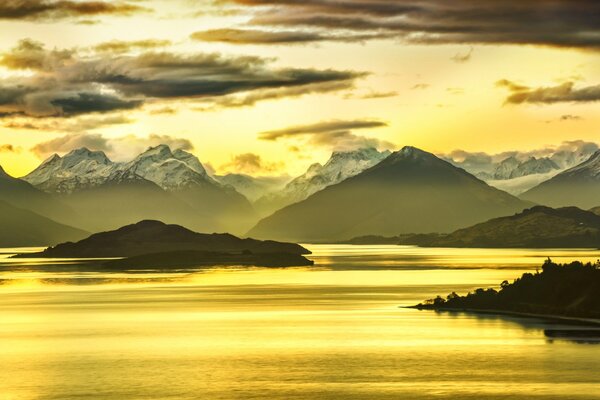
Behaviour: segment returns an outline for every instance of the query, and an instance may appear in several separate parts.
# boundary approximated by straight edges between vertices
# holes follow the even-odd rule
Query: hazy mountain
[[[600,216],[590,211],[585,211],[575,207],[570,207],[555,209],[542,206],[537,206],[512,216],[496,218],[467,228],[458,230],[449,235],[436,238],[432,241],[418,244],[439,247],[496,247],[501,248],[544,247],[548,248],[573,247],[591,247],[595,248],[600,246]]]
[[[245,196],[249,200],[253,202],[266,195],[275,191],[282,189],[289,180],[288,176],[278,177],[254,177],[243,174],[228,174],[221,176],[215,176],[216,179],[223,184],[231,186],[237,191]]]
[[[499,163],[495,170],[493,174],[493,179],[501,180],[510,178],[512,173],[520,164],[518,160],[513,156],[507,158]]]
[[[75,216],[72,209],[59,201],[54,197],[37,189],[27,182],[9,175],[0,167],[0,200],[4,201],[22,209],[26,209],[59,221],[67,221],[73,219]]]
[[[265,215],[290,204],[296,203],[307,198],[311,195],[327,187],[338,183],[350,177],[354,176],[380,162],[391,154],[389,151],[380,152],[374,148],[365,148],[357,150],[342,152],[334,152],[325,165],[318,164],[314,164],[309,167],[306,173],[296,178],[287,184],[282,190],[277,193],[265,196],[257,201],[255,205],[258,211]]]
[[[77,240],[86,237],[89,233],[57,222],[28,210],[18,208],[4,201],[0,201],[0,247],[24,247],[47,246],[56,244],[61,242]]]
[[[512,214],[522,210],[530,204],[490,186],[461,169],[428,153],[413,147],[405,147],[371,168],[338,184],[329,187],[296,204],[289,206],[262,220],[248,234],[252,236],[301,241],[327,241],[367,235],[393,236],[404,233],[450,232],[459,228],[500,216]]]
[[[568,143],[553,151],[549,149],[529,152],[514,151],[495,155],[487,155],[483,153],[461,153],[463,158],[456,160],[446,155],[446,160],[485,181],[490,185],[515,195],[519,195],[565,170],[581,163],[586,160],[597,150],[598,146],[592,143]]]
[[[531,189],[521,195],[522,198],[542,204],[554,207],[569,206],[575,206],[586,209],[600,205],[600,151],[597,151],[587,160],[580,164],[561,173]]]
[[[94,234],[76,243],[64,243],[47,249],[40,253],[23,255],[29,257],[63,257],[67,258],[78,257],[129,257],[155,253],[182,251],[243,252],[250,252],[255,254],[270,253],[311,254],[308,250],[297,244],[249,239],[241,239],[229,234],[207,234],[197,233],[178,225],[171,225],[156,221],[147,220],[122,227],[116,230]]]
[[[39,188],[51,193],[59,194],[61,199],[80,212],[83,226],[90,230],[108,229],[144,219],[158,219],[176,223],[185,223],[195,228],[210,231],[245,231],[255,220],[255,214],[247,199],[232,188],[221,184],[209,176],[199,160],[191,154],[182,150],[171,151],[167,145],[160,145],[149,149],[128,163],[116,163],[109,160],[103,152],[94,152],[85,148],[74,150],[63,157],[52,156],[24,178]]]

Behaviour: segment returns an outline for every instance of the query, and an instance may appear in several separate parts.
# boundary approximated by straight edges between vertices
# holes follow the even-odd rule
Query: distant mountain
[[[214,177],[221,183],[232,187],[237,191],[245,196],[249,200],[253,202],[268,194],[276,191],[282,189],[289,180],[287,177],[254,177],[243,174],[228,174]]]
[[[6,173],[0,165],[0,201],[4,201],[14,206],[40,214],[59,221],[66,221],[71,220],[74,216],[73,210],[66,205],[55,198],[55,197],[37,189],[29,183],[23,180],[13,177]]]
[[[61,224],[28,210],[18,208],[4,201],[0,201],[0,247],[24,247],[47,246],[67,241],[78,240],[86,237],[90,233],[65,225]]]
[[[157,221],[146,220],[111,231],[93,234],[87,238],[76,243],[64,243],[51,247],[40,253],[24,254],[23,257],[58,257],[69,258],[132,257],[155,253],[188,251],[221,252],[249,252],[253,254],[282,253],[301,255],[310,254],[308,250],[297,244],[249,239],[241,239],[229,234],[205,234],[197,233],[177,225],[170,225]]]
[[[445,158],[454,165],[462,168],[491,185],[514,195],[519,195],[565,170],[584,162],[597,150],[598,146],[592,143],[584,143],[577,145],[573,143],[570,149],[563,149],[552,152],[548,150],[540,152],[543,156],[533,157],[527,153],[515,151],[512,155],[498,159],[499,155],[481,155],[475,152],[474,156],[463,159],[455,160],[450,157]]]
[[[413,147],[405,147],[369,169],[338,184],[329,187],[296,204],[289,206],[262,220],[248,234],[252,236],[262,238],[268,237],[296,241],[337,241],[352,237],[368,235],[394,236],[404,233],[450,232],[459,228],[495,217],[512,214],[527,208],[530,204],[492,187],[459,168],[428,153]]]
[[[496,169],[493,176],[493,179],[498,180],[507,180],[537,174],[545,174],[561,168],[549,158],[539,158],[531,157],[524,161],[520,162],[514,157],[509,157],[501,162]]]
[[[374,148],[364,148],[359,150],[340,152],[334,152],[331,157],[325,165],[318,164],[314,164],[310,166],[306,173],[296,178],[290,182],[280,191],[274,194],[267,195],[257,201],[255,205],[258,211],[263,215],[267,215],[274,211],[286,206],[303,200],[315,193],[329,186],[334,185],[367,169],[379,163],[391,154],[389,151],[380,152]]]
[[[543,206],[536,206],[515,215],[497,218],[466,228],[458,230],[448,235],[430,238],[416,244],[437,247],[468,247],[501,248],[547,248],[600,247],[600,216],[590,211],[585,211],[575,207],[570,207],[555,209]]]
[[[531,189],[522,194],[521,198],[553,207],[570,206],[574,206],[586,209],[600,205],[600,150],[595,153],[587,160],[580,164],[561,173]]]
[[[167,145],[160,145],[149,149],[127,163],[114,163],[102,152],[89,150],[85,148],[74,150],[63,157],[52,156],[24,178],[33,185],[47,192],[59,195],[60,199],[79,211],[86,228],[90,230],[108,229],[144,219],[158,219],[176,223],[184,223],[195,228],[210,231],[245,231],[255,220],[255,214],[248,200],[231,187],[223,185],[209,176],[199,160],[191,154],[182,150],[171,151]]]

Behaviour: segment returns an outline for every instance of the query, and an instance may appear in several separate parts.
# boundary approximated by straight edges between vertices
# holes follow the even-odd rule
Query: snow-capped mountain
[[[173,151],[166,145],[160,145],[148,149],[131,161],[126,163],[116,163],[111,161],[104,152],[94,151],[84,148],[74,150],[62,157],[56,154],[47,159],[37,168],[23,179],[45,192],[67,194],[90,188],[96,187],[107,182],[119,182],[144,179],[154,183],[168,191],[181,189],[193,184],[197,184],[221,186],[218,182],[209,177],[201,163],[194,155],[182,150]]]
[[[200,185],[210,185],[221,186],[218,182],[209,177],[199,160],[193,155],[182,150],[177,150],[173,153],[168,145],[161,145],[151,148],[139,155],[133,160],[118,167],[119,170],[128,171],[150,181],[155,183],[162,188],[169,191],[179,190],[195,184]]]
[[[248,200],[231,186],[224,185],[209,176],[199,160],[193,155],[182,150],[173,151],[165,144],[148,149],[129,162],[121,163],[112,162],[103,152],[91,151],[85,148],[74,150],[62,157],[53,155],[23,179],[39,189],[54,194],[81,214],[82,227],[94,231],[108,229],[124,224],[137,222],[142,219],[157,219],[167,222],[183,224],[197,230],[212,232],[217,231],[244,232],[255,220],[255,214]]]
[[[323,165],[317,163],[310,166],[306,173],[296,178],[290,182],[278,193],[265,196],[257,201],[256,206],[263,214],[267,214],[275,210],[290,204],[298,202],[327,187],[338,183],[350,177],[354,176],[371,167],[377,164],[389,156],[392,152],[388,151],[381,152],[374,148],[363,148],[354,151],[334,152],[329,160]]]
[[[516,157],[512,156],[501,162],[496,168],[493,175],[493,180],[506,180],[537,174],[544,174],[561,169],[554,161],[546,157],[542,158],[530,157],[524,161],[519,161]]]
[[[581,164],[566,170],[546,181],[523,193],[521,197],[528,200],[553,207],[572,206],[588,209],[600,205],[600,149]]]
[[[70,193],[83,189],[97,186],[105,182],[118,166],[118,164],[114,163],[101,151],[91,151],[86,148],[80,148],[72,151],[62,157],[56,154],[46,160],[32,172],[21,179],[23,179],[41,190],[51,193]]]

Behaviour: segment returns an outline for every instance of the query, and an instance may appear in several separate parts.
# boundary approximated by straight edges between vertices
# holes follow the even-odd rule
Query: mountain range
[[[395,236],[411,233],[446,233],[494,218],[511,215],[537,203],[555,207],[574,205],[586,209],[600,205],[600,150],[577,166],[562,171],[563,166],[579,158],[580,154],[526,159],[507,158],[497,165],[493,177],[499,182],[538,179],[544,175],[551,178],[517,198],[488,184],[455,165],[424,151],[408,146],[395,153],[381,152],[373,148],[333,153],[327,164],[313,164],[306,173],[285,184],[285,178],[258,178],[240,174],[210,175],[194,154],[160,145],[148,149],[128,162],[113,162],[102,152],[83,148],[74,150],[63,156],[53,155],[22,179],[12,177],[0,168],[0,200],[11,206],[80,232],[109,230],[141,220],[153,219],[181,225],[202,232],[223,232],[296,241],[337,241],[364,235]],[[57,238],[47,237],[48,243],[55,243]]]
[[[304,174],[292,180],[282,189],[274,193],[268,194],[257,200],[255,204],[256,209],[263,215],[267,215],[290,204],[296,203],[329,186],[334,185],[363,171],[379,163],[390,155],[390,151],[381,152],[374,148],[363,148],[350,151],[340,151],[334,152],[328,161],[323,165],[318,163],[312,164]]]
[[[552,152],[548,150],[544,151],[545,155],[532,156],[525,153],[514,152],[501,158],[494,156],[498,160],[494,162],[472,162],[470,160],[457,161],[448,156],[444,159],[462,168],[491,185],[514,195],[519,195],[556,175],[561,172],[580,164],[591,157],[598,147],[589,143],[570,149],[560,149]]]
[[[586,161],[576,166],[566,170],[522,194],[522,198],[552,207],[575,206],[586,209],[592,208],[600,205],[600,150],[595,153]]]
[[[372,234],[391,236],[404,233],[450,232],[456,229],[495,217],[513,214],[526,208],[532,204],[490,186],[460,168],[456,167],[432,154],[413,147],[407,146],[370,168],[354,176],[314,194],[304,200],[286,207],[263,219],[248,234],[260,238],[270,237],[298,241],[328,241]]]
[[[242,231],[254,221],[254,212],[248,200],[231,187],[222,184],[210,177],[198,159],[191,154],[182,150],[172,151],[166,144],[150,148],[129,162],[123,163],[112,162],[103,152],[89,150],[85,148],[74,150],[62,157],[55,154],[22,179],[41,190],[54,195],[77,212],[79,226],[95,231],[113,228],[147,218],[152,218],[178,223],[205,231]]]

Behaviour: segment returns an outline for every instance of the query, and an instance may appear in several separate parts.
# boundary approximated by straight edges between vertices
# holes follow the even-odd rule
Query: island
[[[499,290],[492,288],[485,289],[481,288],[464,296],[460,296],[454,292],[444,298],[439,296],[411,307],[422,310],[458,311],[494,313],[576,320],[583,322],[600,323],[600,262],[592,263],[573,262],[568,264],[557,264],[547,259],[540,270],[535,273],[526,273],[512,283],[505,281],[501,283]]]
[[[102,259],[102,267],[114,269],[167,268],[187,268],[196,266],[203,267],[216,265],[221,266],[241,265],[246,266],[283,267],[313,265],[313,262],[303,255],[311,254],[309,250],[295,243],[257,240],[249,238],[244,239],[228,234],[211,234],[197,233],[178,225],[166,224],[159,221],[146,220],[111,231],[94,234],[78,242],[68,242],[57,245],[36,253],[25,253],[12,256],[16,258],[75,258]]]

